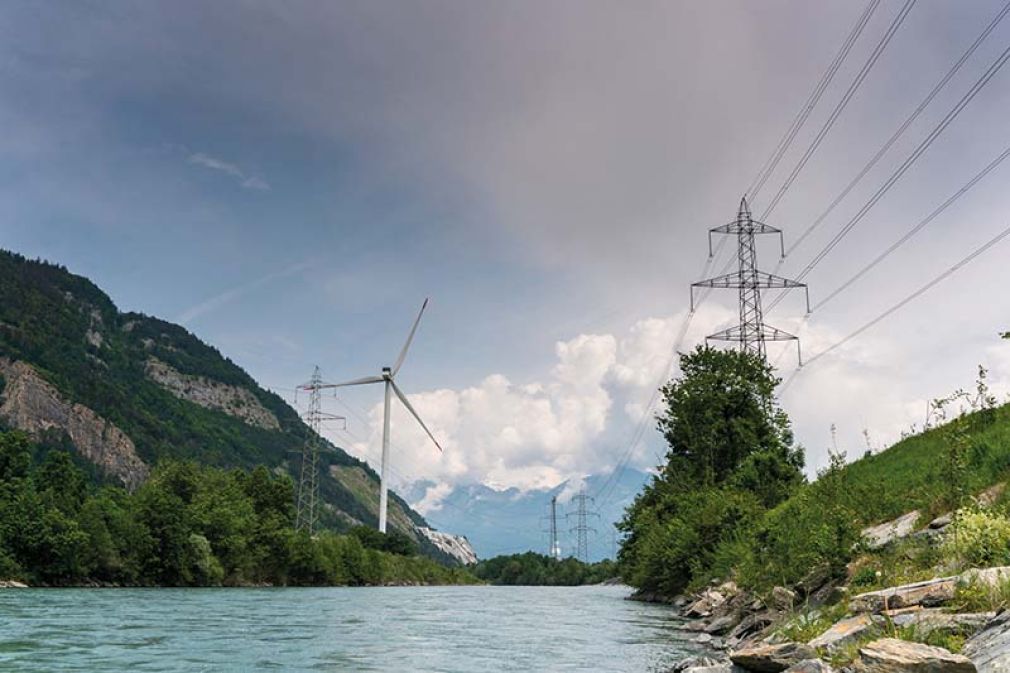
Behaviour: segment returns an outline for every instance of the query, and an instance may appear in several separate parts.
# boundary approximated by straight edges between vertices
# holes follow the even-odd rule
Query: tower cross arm
[[[735,220],[723,225],[710,229],[711,233],[736,235],[742,233],[765,234],[781,234],[783,230],[764,223],[752,220]]]
[[[806,287],[806,284],[758,270],[746,273],[736,272],[694,282],[691,287],[728,288],[737,288],[788,289]]]

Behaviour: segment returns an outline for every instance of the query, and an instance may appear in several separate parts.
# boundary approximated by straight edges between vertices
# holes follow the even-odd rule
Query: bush
[[[942,549],[944,557],[949,561],[961,567],[975,567],[1010,564],[1010,519],[989,510],[966,508],[958,510],[946,534]]]

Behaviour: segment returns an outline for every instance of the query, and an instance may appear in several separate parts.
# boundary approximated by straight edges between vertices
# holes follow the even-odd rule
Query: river
[[[681,620],[669,608],[623,600],[629,590],[624,587],[475,587],[211,589],[0,589],[0,670],[45,671],[398,671],[481,672],[516,671],[661,671],[698,648],[689,642],[693,634],[680,631]]]

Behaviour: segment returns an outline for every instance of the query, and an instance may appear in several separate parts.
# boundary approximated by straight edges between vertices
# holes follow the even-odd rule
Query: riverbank
[[[670,669],[679,673],[828,673],[833,670],[885,673],[1003,673],[1010,665],[1010,565],[985,565],[984,558],[1005,557],[1010,551],[999,534],[1002,518],[986,510],[1003,492],[1002,484],[982,492],[972,508],[926,520],[916,511],[863,530],[859,553],[840,578],[833,578],[826,568],[811,573],[803,582],[760,592],[742,590],[732,581],[717,583],[691,595],[669,599],[658,595],[637,595],[635,600],[671,603],[685,619],[696,643],[712,649],[716,656],[686,659]],[[982,546],[995,546],[986,557],[966,554],[951,562],[950,549],[980,544],[971,535],[982,538]],[[895,576],[905,580],[896,584],[887,580]]]

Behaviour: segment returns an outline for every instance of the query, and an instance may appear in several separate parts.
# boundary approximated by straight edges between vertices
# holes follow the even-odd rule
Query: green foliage
[[[1010,564],[1010,519],[994,511],[972,508],[965,508],[957,511],[944,539],[942,552],[946,560],[957,567],[984,567]]]
[[[599,583],[612,578],[616,575],[616,567],[614,561],[608,560],[588,564],[571,557],[560,560],[533,552],[501,556],[479,562],[470,569],[475,576],[482,580],[499,585],[558,586],[573,586]]]
[[[794,446],[788,419],[775,402],[774,393],[778,380],[765,360],[753,354],[701,347],[681,357],[682,377],[662,388],[665,405],[657,423],[669,446],[666,466],[630,507],[619,527],[628,534],[619,555],[621,573],[625,580],[644,591],[673,595],[692,585],[705,584],[713,575],[728,575],[753,549],[751,538],[767,509],[778,505],[802,484],[802,451]]]
[[[412,556],[418,554],[418,547],[411,539],[399,531],[391,530],[384,534],[373,528],[359,525],[351,528],[347,533],[358,539],[365,548],[378,550],[402,556]]]
[[[113,486],[94,487],[66,453],[52,450],[36,467],[31,464],[33,448],[22,433],[10,432],[0,434],[0,579],[10,577],[48,585],[69,585],[93,581],[124,585],[207,586],[260,584],[351,585],[398,583],[457,583],[477,581],[466,570],[444,567],[418,555],[410,540],[399,533],[377,537],[384,551],[362,545],[363,532],[347,536],[326,532],[314,537],[293,531],[292,482],[288,476],[277,476],[261,466],[250,472],[202,466],[193,462],[163,462],[134,494]]]

